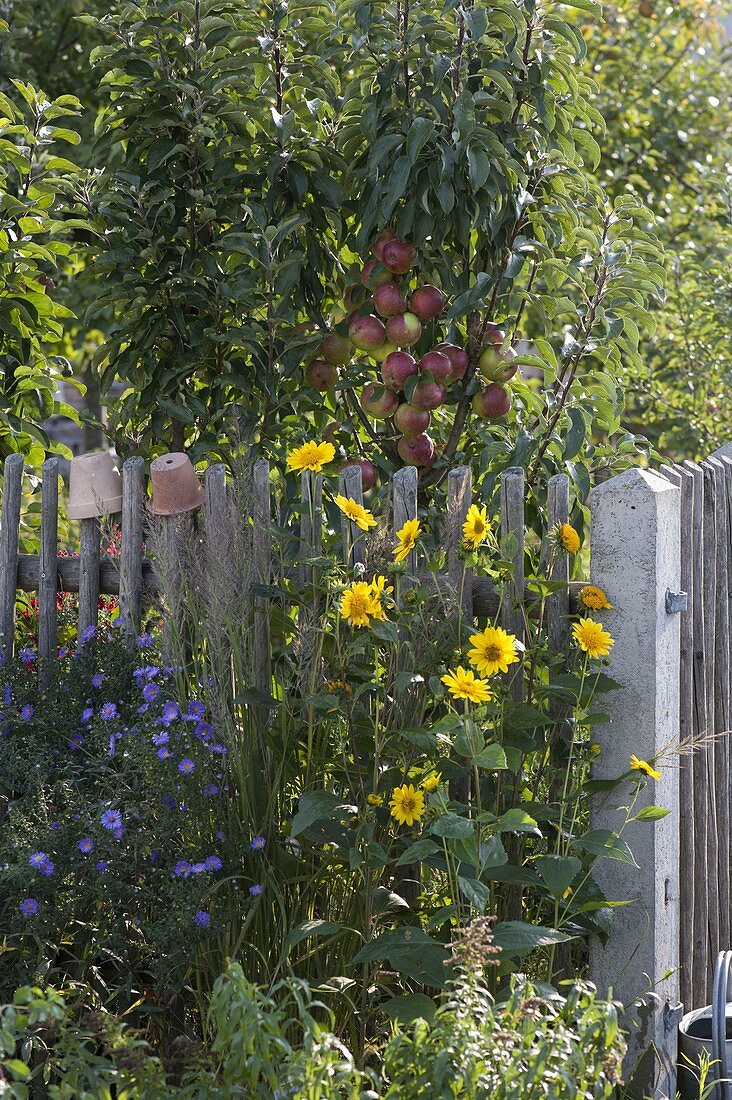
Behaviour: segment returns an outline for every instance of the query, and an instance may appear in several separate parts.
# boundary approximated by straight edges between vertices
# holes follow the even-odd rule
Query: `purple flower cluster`
[[[203,860],[192,863],[187,860],[179,860],[175,863],[172,876],[177,877],[187,878],[191,876],[221,870],[223,866],[221,859],[216,855],[210,855]]]
[[[28,863],[30,867],[36,870],[45,877],[49,877],[53,875],[55,867],[53,863],[45,852],[41,851],[35,851],[29,858]]]

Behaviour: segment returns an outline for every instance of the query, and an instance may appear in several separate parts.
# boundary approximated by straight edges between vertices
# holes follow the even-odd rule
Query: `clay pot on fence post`
[[[120,512],[122,508],[122,480],[119,469],[109,451],[101,451],[74,457],[71,462],[68,513],[70,519],[77,520],[95,519],[102,516]]]

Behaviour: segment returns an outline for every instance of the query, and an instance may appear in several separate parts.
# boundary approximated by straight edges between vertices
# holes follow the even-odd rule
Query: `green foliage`
[[[423,1018],[405,1027],[396,1026],[380,1062],[365,1072],[356,1068],[352,1054],[318,1018],[324,1010],[304,982],[280,981],[269,995],[247,980],[239,964],[231,963],[215,984],[209,1016],[213,1039],[207,1051],[189,1048],[182,1084],[173,1079],[132,1028],[106,1012],[87,1012],[78,1022],[68,1001],[52,988],[22,987],[0,1011],[0,1073],[6,1081],[1,1094],[24,1100],[42,1073],[50,1100],[106,1100],[111,1095],[136,1100],[156,1100],[160,1098],[230,1100],[239,1097],[287,1100],[445,1100],[458,1096],[471,1100],[538,1100],[550,1093],[558,1100],[590,1095],[597,1100],[611,1097],[624,1047],[617,1025],[616,1006],[598,1000],[591,987],[579,984],[564,998],[542,1001],[528,982],[514,982],[508,1002],[498,1008],[475,973],[461,977],[431,1020]]]
[[[59,145],[78,144],[78,134],[66,126],[81,107],[75,96],[65,95],[51,101],[28,84],[14,80],[15,102],[0,92],[0,320],[0,458],[17,450],[38,466],[50,445],[42,425],[54,412],[75,417],[73,410],[57,401],[58,380],[70,373],[68,361],[50,353],[49,344],[59,340],[70,311],[52,295],[55,277],[74,251],[60,209],[67,184],[77,175],[75,165],[58,152]]]

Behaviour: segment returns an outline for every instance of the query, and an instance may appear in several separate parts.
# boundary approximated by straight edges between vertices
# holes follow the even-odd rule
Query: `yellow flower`
[[[363,582],[355,582],[343,592],[340,608],[341,617],[353,626],[369,626],[371,617],[381,617],[381,606],[379,601],[375,599],[370,584]]]
[[[345,681],[341,680],[330,680],[325,683],[326,690],[330,693],[334,693],[338,691],[342,691],[347,694],[353,694],[353,687]]]
[[[475,703],[482,703],[492,698],[492,694],[488,686],[487,681],[477,678],[472,670],[460,667],[441,677],[442,682],[447,686],[450,693],[455,699],[465,699]]]
[[[597,743],[591,743],[589,747],[590,754],[594,757],[600,756],[601,752],[601,746]]]
[[[613,609],[609,602],[606,595],[602,589],[593,585],[586,585],[580,592],[580,601],[587,607],[593,610]]]
[[[487,537],[489,530],[486,507],[481,508],[474,504],[469,507],[462,529],[464,543],[472,549],[476,549]]]
[[[483,631],[470,637],[470,642],[473,647],[468,654],[471,663],[483,676],[490,676],[500,671],[507,672],[510,664],[517,662],[519,658],[515,647],[516,637],[508,633],[500,627],[493,627],[489,626]]]
[[[569,523],[564,523],[557,526],[556,535],[559,544],[566,552],[574,554],[579,550],[581,544],[578,532]]]
[[[377,522],[370,511],[351,498],[339,494],[334,497],[335,502],[341,511],[356,525],[363,531],[376,526]]]
[[[387,578],[382,575],[373,577],[369,585],[373,599],[373,609],[372,617],[382,621],[386,621],[387,616],[381,602],[382,596],[393,592],[393,586],[387,586]]]
[[[437,772],[421,781],[420,785],[424,791],[430,793],[437,789],[442,779],[441,773]]]
[[[564,899],[568,899],[574,893],[573,889],[570,885],[562,895],[563,900]]]
[[[367,796],[367,802],[369,805],[378,806],[376,807],[383,805],[384,800],[383,796],[376,793],[369,793]]]
[[[573,625],[572,630],[573,637],[581,649],[592,659],[596,659],[607,656],[614,644],[614,640],[609,633],[604,629],[600,623],[590,618],[583,618]]]
[[[655,780],[659,780],[661,776],[661,772],[655,769],[647,761],[643,760],[632,754],[630,758],[630,765],[631,769],[640,771],[650,778]]]
[[[309,441],[292,451],[287,457],[287,467],[290,472],[307,470],[315,472],[321,472],[324,465],[331,462],[335,456],[335,447],[329,442],[316,443],[315,441]]]
[[[396,562],[403,562],[409,554],[415,547],[417,538],[421,535],[422,530],[418,519],[411,519],[406,521],[402,528],[396,533],[397,543],[393,551]]]
[[[413,785],[409,784],[394,789],[390,802],[391,814],[400,825],[406,825],[410,826],[421,818],[424,812],[424,795],[421,790],[416,790]]]

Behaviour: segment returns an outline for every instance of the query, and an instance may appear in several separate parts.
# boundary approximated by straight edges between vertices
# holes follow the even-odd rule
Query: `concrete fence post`
[[[592,775],[598,779],[610,778],[629,770],[631,753],[648,762],[666,754],[679,739],[679,614],[666,594],[680,591],[680,490],[658,474],[633,468],[594,488],[591,499],[591,580],[605,590],[614,609],[601,617],[615,640],[608,673],[623,686],[603,696],[601,707],[612,720],[595,728],[593,738],[602,748]],[[648,780],[634,811],[653,804],[671,811],[664,819],[629,824],[623,834],[639,866],[604,858],[596,867],[596,879],[608,899],[631,902],[614,910],[614,929],[604,947],[598,939],[590,945],[590,976],[602,993],[609,989],[626,1007],[626,1022],[630,1027],[626,1075],[632,1073],[631,1097],[675,1097],[676,1027],[681,1014],[679,1002],[679,774],[675,759],[666,757],[659,765],[660,780]],[[596,796],[591,812],[591,827],[617,831],[629,801],[629,784],[611,793]]]

